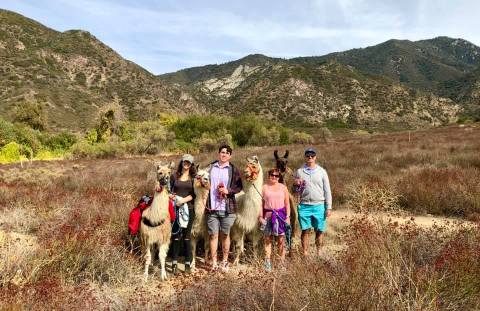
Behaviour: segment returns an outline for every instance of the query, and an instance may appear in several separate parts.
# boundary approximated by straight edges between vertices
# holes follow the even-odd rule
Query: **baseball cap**
[[[307,148],[305,151],[305,156],[310,155],[316,155],[316,153],[315,149],[311,148]]]
[[[187,161],[191,163],[195,162],[194,161],[194,157],[192,155],[188,154],[184,154],[182,157],[182,161]]]

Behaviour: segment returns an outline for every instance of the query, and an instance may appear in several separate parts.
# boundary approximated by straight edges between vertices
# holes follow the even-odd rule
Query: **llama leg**
[[[240,257],[244,250],[244,238],[245,236],[243,232],[236,237],[235,244],[235,256],[234,265],[239,265],[240,259]]]
[[[205,253],[204,262],[206,266],[208,264],[210,249],[209,239],[208,236],[204,239],[204,247]]]
[[[148,277],[148,270],[151,263],[151,255],[150,246],[146,245],[148,246],[144,249],[146,249],[145,258],[144,276],[144,281],[147,281]]]
[[[168,247],[168,244],[163,244],[159,246],[159,258],[161,267],[159,268],[161,269],[160,274],[161,281],[163,281],[167,279],[167,276],[165,268],[166,263],[166,259]]]
[[[197,242],[195,238],[194,238],[192,239],[191,240],[191,245],[192,255],[191,266],[192,268],[195,267],[196,251],[196,246]]]

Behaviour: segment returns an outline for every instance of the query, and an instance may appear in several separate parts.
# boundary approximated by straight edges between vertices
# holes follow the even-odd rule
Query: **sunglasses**
[[[317,156],[315,155],[305,155],[306,158],[314,158]]]
[[[281,175],[273,174],[268,175],[271,177],[279,178],[280,176]]]

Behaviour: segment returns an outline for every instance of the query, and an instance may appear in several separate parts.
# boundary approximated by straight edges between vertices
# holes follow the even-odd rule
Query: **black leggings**
[[[191,232],[193,224],[195,217],[195,213],[194,209],[189,209],[189,220],[186,228],[179,228],[178,222],[175,222],[173,228],[172,228],[175,233],[172,237],[173,238],[172,245],[172,261],[177,262],[180,251],[180,247],[183,240],[183,244],[185,253],[185,263],[187,264],[191,263],[192,257],[192,249],[190,241],[191,237]]]

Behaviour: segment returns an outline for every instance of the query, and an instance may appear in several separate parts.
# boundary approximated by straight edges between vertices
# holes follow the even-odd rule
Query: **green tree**
[[[14,121],[28,125],[34,129],[42,131],[47,128],[47,118],[43,103],[34,102],[30,101],[24,101],[20,103],[15,107],[14,116]]]

